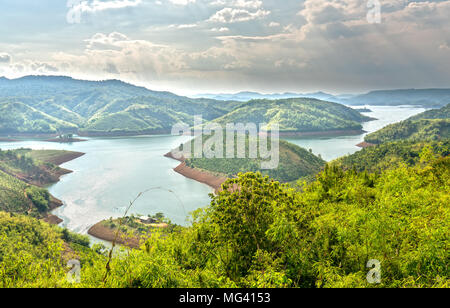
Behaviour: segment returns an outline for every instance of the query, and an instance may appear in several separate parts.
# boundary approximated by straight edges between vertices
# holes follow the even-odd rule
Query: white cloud
[[[84,13],[93,13],[113,9],[119,9],[129,7],[135,7],[141,4],[143,0],[112,0],[108,1],[90,0],[91,1],[83,0],[68,0],[68,6],[73,8],[74,11],[78,11]]]
[[[243,9],[228,8],[224,8],[213,15],[208,20],[212,22],[227,23],[233,23],[246,21],[258,19],[263,18],[269,15],[270,11],[260,9],[255,12],[251,12],[247,10]]]
[[[0,64],[4,63],[8,63],[7,64],[11,62],[11,56],[9,54],[5,53],[0,53]]]

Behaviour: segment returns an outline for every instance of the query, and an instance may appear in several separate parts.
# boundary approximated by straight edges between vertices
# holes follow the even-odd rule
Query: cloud
[[[247,21],[264,18],[270,14],[270,11],[260,9],[255,12],[251,12],[247,10],[243,9],[229,8],[224,8],[213,15],[209,19],[210,22],[227,23],[231,23]]]
[[[89,1],[85,0],[68,0],[68,7],[72,7],[74,11],[78,11],[84,13],[93,13],[107,10],[116,9],[120,9],[130,7],[135,7],[141,4],[143,0],[112,0],[108,1],[92,0]]]
[[[33,68],[50,71],[56,69],[62,73],[99,79],[113,77],[168,89],[219,89],[281,91],[322,90],[357,91],[368,88],[435,87],[447,86],[450,79],[449,43],[450,31],[450,1],[420,1],[398,0],[381,1],[381,24],[370,24],[367,20],[367,1],[353,0],[280,0],[189,0],[101,1],[85,1],[85,12],[95,13],[102,12],[102,18],[93,18],[84,25],[76,25],[68,30],[62,29],[58,32],[43,32],[45,36],[30,37],[28,44],[16,44],[13,39],[2,39],[0,49],[14,55],[14,64],[11,59],[6,66],[12,71],[27,73]],[[53,38],[65,36],[63,43]],[[118,8],[135,7],[140,9],[128,10]]]
[[[8,63],[7,64],[11,62],[11,56],[9,54],[5,53],[0,53],[0,64],[4,63]]]

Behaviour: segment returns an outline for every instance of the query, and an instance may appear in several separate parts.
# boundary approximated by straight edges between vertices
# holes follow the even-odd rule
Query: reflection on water
[[[90,226],[106,218],[122,216],[128,204],[140,192],[153,187],[160,187],[161,189],[149,192],[136,202],[130,213],[147,215],[162,212],[176,224],[186,224],[186,217],[192,211],[209,203],[208,194],[212,192],[210,188],[202,184],[186,178],[174,172],[173,168],[177,166],[179,162],[163,157],[165,153],[186,141],[190,137],[155,136],[110,138],[92,138],[87,142],[68,144],[60,144],[36,141],[27,141],[12,143],[0,143],[0,148],[5,149],[24,147],[35,149],[61,149],[83,152],[87,154],[62,166],[75,172],[63,177],[60,182],[49,187],[50,192],[56,197],[64,201],[65,205],[55,210],[54,214],[64,219],[63,225],[76,232],[86,233]],[[308,149],[312,149],[315,154],[321,154],[324,159],[331,160],[343,155],[353,153],[359,149],[355,145],[363,140],[364,135],[360,136],[300,139],[288,138],[287,140]],[[407,107],[368,107],[375,112],[366,114],[381,120],[365,123],[364,130],[372,132],[389,124],[409,117],[425,110],[424,109]]]
[[[90,226],[106,218],[122,216],[130,201],[134,199],[138,193],[156,187],[160,189],[147,192],[134,205],[130,213],[147,215],[162,212],[176,224],[186,224],[186,217],[192,211],[209,203],[209,194],[213,190],[205,185],[186,178],[172,171],[179,163],[163,156],[168,151],[186,141],[188,137],[157,136],[111,138],[105,139],[93,138],[86,142],[67,144],[61,144],[33,141],[28,141],[16,143],[0,144],[1,149],[24,147],[38,149],[62,149],[83,152],[87,154],[62,166],[75,172],[62,177],[60,182],[49,187],[50,193],[64,201],[65,205],[52,212],[64,220],[63,226],[67,226],[71,230],[82,233],[86,233]]]

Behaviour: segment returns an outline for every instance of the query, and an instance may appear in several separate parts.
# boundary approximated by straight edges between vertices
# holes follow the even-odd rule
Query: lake
[[[153,189],[141,197],[134,205],[130,213],[147,215],[162,212],[176,224],[188,225],[187,219],[189,213],[208,204],[210,200],[208,194],[213,191],[210,187],[179,175],[172,170],[180,163],[162,156],[172,149],[189,140],[189,137],[177,136],[143,136],[139,137],[107,138],[91,138],[86,142],[67,144],[61,144],[38,141],[0,142],[0,149],[10,149],[22,147],[36,149],[60,149],[83,152],[87,154],[62,166],[75,172],[63,176],[60,182],[48,187],[51,194],[65,202],[63,206],[52,212],[64,220],[62,225],[76,232],[85,234],[90,227],[103,219],[122,216],[130,201],[134,199],[138,193],[149,189]],[[363,140],[364,135],[357,136],[301,139],[286,138],[286,140],[308,149],[312,149],[315,154],[320,154],[325,160],[331,160],[344,155],[353,153],[359,150],[355,145]],[[390,107],[366,106],[374,112],[365,114],[380,120],[364,123],[364,130],[371,132],[424,111],[426,109],[406,106]]]

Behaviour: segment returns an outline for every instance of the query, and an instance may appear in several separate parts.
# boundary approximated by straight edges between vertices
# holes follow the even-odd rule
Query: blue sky
[[[30,74],[70,75],[77,78],[96,79],[119,79],[159,90],[167,90],[182,94],[209,92],[234,92],[244,90],[260,91],[265,93],[290,91],[301,92],[321,90],[337,93],[358,92],[374,89],[401,88],[450,87],[450,1],[363,0],[114,0],[0,0],[0,74],[12,78]],[[369,23],[367,16],[380,3],[381,23]]]

